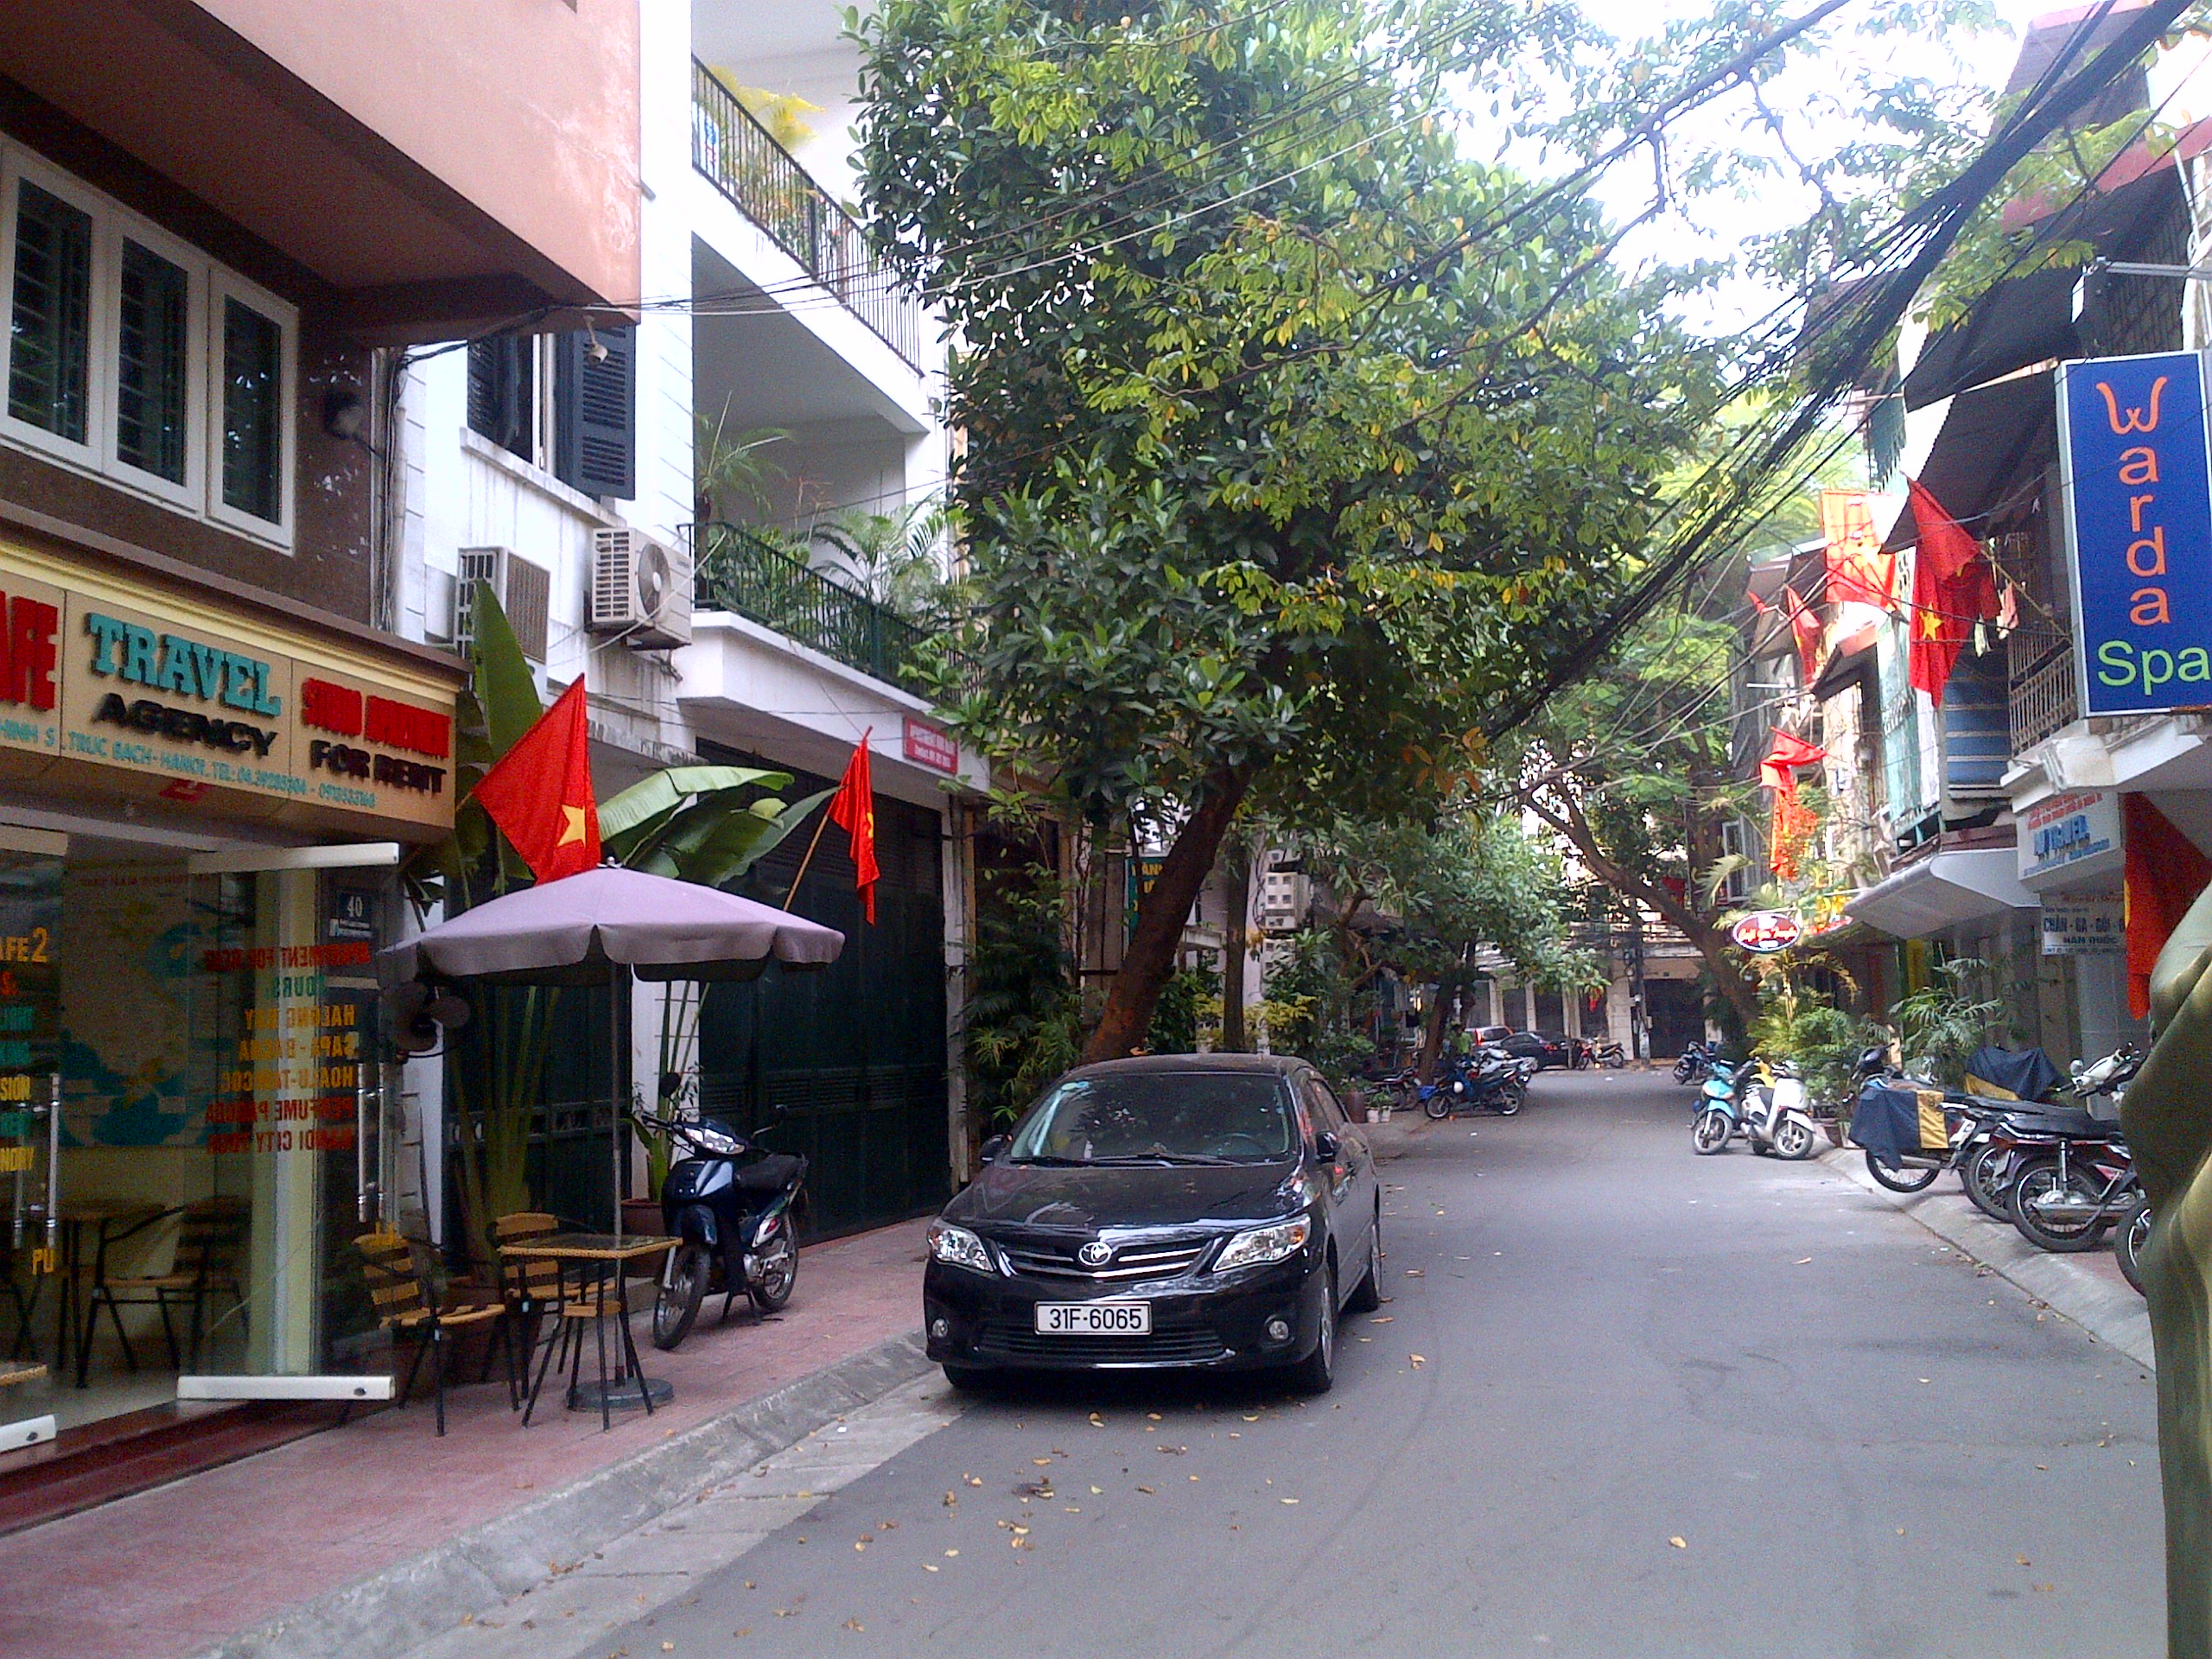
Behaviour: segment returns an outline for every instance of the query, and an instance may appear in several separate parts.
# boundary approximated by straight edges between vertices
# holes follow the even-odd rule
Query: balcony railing
[[[690,533],[695,565],[695,608],[731,610],[885,683],[920,691],[918,671],[925,631],[741,526],[725,523],[693,524]]]
[[[921,307],[870,250],[860,224],[822,189],[704,64],[693,60],[694,164],[740,210],[907,363],[920,370]]]
[[[2079,713],[2074,652],[2070,644],[2062,645],[2036,665],[2012,678],[2009,694],[2011,748],[2015,757],[2075,721]]]

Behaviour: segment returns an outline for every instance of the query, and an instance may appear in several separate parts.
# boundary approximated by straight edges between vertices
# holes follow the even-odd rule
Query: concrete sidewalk
[[[1947,1172],[1918,1194],[1898,1194],[1883,1187],[1867,1173],[1864,1151],[1853,1147],[1827,1151],[1820,1160],[1872,1195],[1917,1222],[1949,1244],[2023,1290],[2038,1303],[2083,1328],[2094,1338],[2118,1350],[2148,1372],[2155,1370],[2150,1326],[2144,1300],[2122,1275],[2108,1243],[2075,1255],[2047,1252],[2030,1243],[2012,1227],[1984,1215],[1961,1191],[1957,1178]]]
[[[674,1383],[676,1401],[652,1415],[625,1414],[604,1433],[597,1414],[541,1408],[528,1429],[508,1408],[501,1382],[449,1392],[448,1436],[435,1439],[427,1400],[0,1540],[0,1621],[10,1659],[181,1659],[207,1653],[235,1659],[382,1659],[558,1573],[672,1503],[794,1443],[823,1421],[901,1386],[926,1370],[916,1331],[924,1223],[918,1221],[807,1249],[794,1301],[778,1319],[706,1323],[671,1355],[645,1348],[647,1373]]]

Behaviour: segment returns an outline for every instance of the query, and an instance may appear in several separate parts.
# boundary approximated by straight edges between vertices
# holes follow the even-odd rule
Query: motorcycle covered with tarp
[[[1925,1190],[1972,1140],[1980,1115],[2004,1105],[2044,1101],[2065,1078],[2039,1047],[2017,1052],[1986,1044],[1973,1052],[1966,1066],[1966,1092],[1958,1096],[1911,1079],[1885,1076],[1867,1077],[1853,1107],[1849,1140],[1865,1150],[1869,1173],[1879,1185],[1903,1193]]]

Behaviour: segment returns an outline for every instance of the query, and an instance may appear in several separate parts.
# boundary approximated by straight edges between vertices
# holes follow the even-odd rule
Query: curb
[[[2120,1351],[2151,1374],[2156,1371],[2148,1313],[2142,1298],[2122,1281],[2116,1286],[2069,1255],[2043,1251],[2019,1236],[2015,1230],[1986,1217],[1943,1178],[1919,1194],[1898,1194],[1880,1186],[1866,1172],[1863,1153],[1855,1148],[1831,1150],[1821,1155],[1821,1162],[2028,1294],[2031,1299],[2083,1328],[2093,1338]]]
[[[593,1549],[803,1440],[824,1421],[874,1402],[931,1369],[917,1332],[893,1338],[694,1427],[417,1555],[302,1604],[272,1620],[200,1651],[194,1659],[389,1659],[450,1630],[466,1617],[490,1610],[589,1555]]]

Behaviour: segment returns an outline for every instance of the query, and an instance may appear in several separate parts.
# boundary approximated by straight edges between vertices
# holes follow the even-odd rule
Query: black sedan
[[[1496,1044],[1513,1058],[1534,1059],[1539,1071],[1553,1067],[1572,1068],[1574,1061],[1575,1040],[1561,1034],[1538,1031],[1515,1032]]]
[[[987,1143],[983,1168],[931,1226],[924,1294],[928,1351],[956,1385],[972,1385],[1007,1370],[1281,1369],[1300,1388],[1318,1393],[1332,1386],[1339,1311],[1370,1311],[1379,1304],[1380,1194],[1370,1152],[1324,1080],[1303,1061],[1236,1054],[1155,1056],[1086,1066],[1066,1074],[1031,1109],[1009,1139]]]

